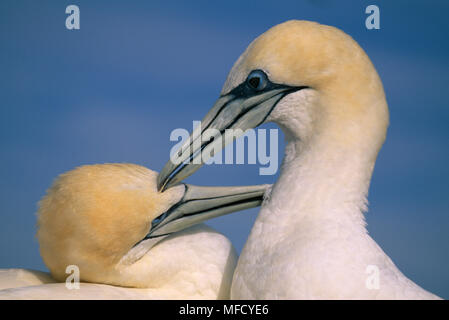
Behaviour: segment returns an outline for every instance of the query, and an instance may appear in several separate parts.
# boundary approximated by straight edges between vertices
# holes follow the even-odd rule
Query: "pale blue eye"
[[[249,75],[246,81],[248,86],[252,89],[258,91],[262,90],[266,87],[268,83],[268,79],[266,73],[261,70],[253,70]]]

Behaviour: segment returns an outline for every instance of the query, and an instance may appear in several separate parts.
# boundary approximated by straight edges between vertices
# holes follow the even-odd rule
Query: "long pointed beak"
[[[264,123],[271,112],[279,101],[286,95],[290,93],[306,87],[293,87],[282,85],[274,85],[268,90],[256,93],[248,91],[242,84],[233,90],[228,94],[220,97],[212,108],[203,119],[200,126],[195,129],[190,136],[166,164],[158,176],[158,189],[163,190],[177,184],[187,177],[191,175],[201,167],[207,160],[213,156],[215,151],[219,151],[238,137],[244,134],[246,130],[254,128]]]
[[[269,185],[244,186],[238,187],[202,187],[185,184],[186,189],[183,198],[176,204],[166,212],[154,220],[150,231],[146,238],[147,239],[159,237],[182,230],[191,226],[213,218],[237,211],[260,206],[263,200],[263,196]]]

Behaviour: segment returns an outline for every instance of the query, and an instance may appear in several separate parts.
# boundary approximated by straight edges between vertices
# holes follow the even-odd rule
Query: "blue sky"
[[[131,161],[160,171],[174,142],[169,141],[170,132],[176,128],[191,129],[192,120],[200,120],[216,99],[232,64],[254,38],[275,24],[291,19],[306,19],[339,27],[355,38],[370,56],[383,81],[390,109],[391,121],[386,142],[378,158],[369,195],[370,207],[367,218],[369,232],[405,274],[422,286],[449,299],[449,124],[449,41],[449,1],[291,1],[223,2],[201,1],[178,2],[172,1],[36,1],[10,0],[0,2],[0,267],[21,267],[45,270],[34,235],[36,205],[56,175],[82,164]],[[234,185],[273,183],[277,176],[259,176],[259,165],[217,165],[204,167],[186,181],[193,184],[208,185]],[[227,235],[240,251],[257,213],[256,209],[212,220],[209,224]],[[65,28],[65,6],[76,3],[81,9],[81,30],[70,31]],[[381,30],[366,30],[364,9],[370,4],[378,4],[381,15]],[[280,136],[280,159],[283,144]],[[264,128],[276,128],[270,124]]]

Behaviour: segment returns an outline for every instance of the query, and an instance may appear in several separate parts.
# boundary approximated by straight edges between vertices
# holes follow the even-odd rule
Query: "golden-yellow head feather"
[[[151,221],[180,200],[184,192],[184,186],[172,188],[163,193],[158,192],[156,186],[157,173],[141,166],[130,164],[103,164],[82,166],[59,176],[39,204],[37,237],[40,245],[40,251],[44,261],[56,279],[62,280],[67,277],[65,270],[68,265],[77,265],[80,269],[80,273],[82,281],[97,281],[100,274],[106,279],[109,272],[115,272],[114,267],[131,248],[148,233],[151,227]]]
[[[313,131],[317,133],[329,132],[330,140],[341,145],[364,144],[372,145],[376,144],[379,148],[383,142],[388,124],[388,110],[381,81],[372,63],[361,47],[349,35],[334,27],[323,25],[314,22],[291,20],[273,27],[254,40],[235,63],[223,87],[222,94],[225,94],[244,81],[252,70],[260,69],[265,71],[272,82],[294,86],[309,86],[313,91],[313,110],[307,110],[315,120]],[[289,112],[289,118],[293,113]]]

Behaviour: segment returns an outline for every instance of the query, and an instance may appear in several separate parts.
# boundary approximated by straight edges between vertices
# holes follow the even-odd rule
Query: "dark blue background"
[[[6,0],[0,3],[0,267],[21,267],[45,270],[34,234],[36,205],[55,176],[78,165],[108,162],[134,162],[160,171],[174,143],[169,141],[169,134],[175,127],[191,130],[192,120],[200,120],[216,99],[231,65],[254,38],[272,26],[289,19],[304,19],[337,26],[353,36],[368,53],[382,78],[391,112],[391,122],[386,143],[381,151],[375,170],[369,197],[368,228],[371,234],[404,273],[420,285],[449,299],[449,153],[448,149],[449,91],[449,1],[443,1],[235,1],[190,1],[181,3],[172,1],[30,1]],[[216,165],[204,167],[186,182],[205,185],[223,185],[272,183],[277,176],[258,176],[258,165]],[[258,211],[253,210],[216,219],[209,223],[230,238],[240,251]],[[76,3],[81,9],[81,30],[71,32],[65,28],[65,6]],[[365,29],[365,7],[377,3],[381,12],[381,30]]]

